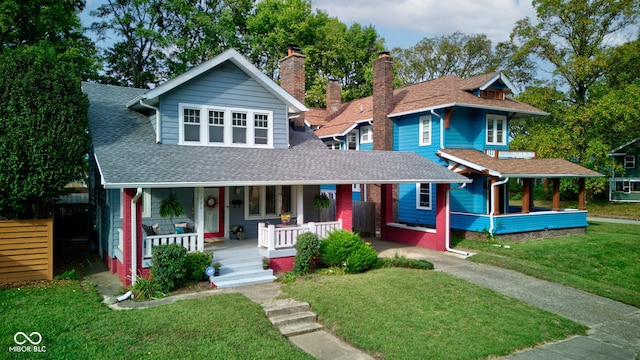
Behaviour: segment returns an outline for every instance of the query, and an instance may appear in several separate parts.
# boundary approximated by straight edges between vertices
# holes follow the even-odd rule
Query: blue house
[[[92,150],[90,157],[90,202],[94,209],[93,226],[101,255],[111,271],[119,275],[125,286],[135,283],[137,277],[149,274],[153,247],[162,244],[179,244],[191,251],[210,251],[222,264],[222,275],[215,280],[218,287],[233,286],[273,280],[272,270],[291,270],[297,236],[310,230],[322,237],[332,229],[352,230],[352,184],[367,184],[389,189],[392,184],[423,182],[445,189],[452,183],[469,182],[466,178],[415,153],[382,151],[350,152],[330,151],[304,123],[306,108],[302,103],[304,92],[296,91],[296,80],[290,74],[295,74],[303,55],[293,52],[281,61],[281,88],[233,49],[228,51],[151,90],[86,83],[82,85],[90,101],[89,113]],[[319,223],[319,211],[312,206],[323,184],[336,184],[336,219]],[[186,211],[175,218],[160,216],[160,205],[173,197]],[[422,236],[443,243],[449,229],[442,226]],[[262,256],[271,258],[271,271],[262,270]],[[234,259],[231,248],[244,243],[246,248]],[[391,207],[383,207],[382,216],[390,217]],[[437,207],[446,209],[442,198]],[[391,236],[393,230],[385,230],[385,236]]]
[[[549,115],[541,110],[511,98],[515,88],[500,71],[464,79],[450,75],[393,90],[393,59],[387,54],[382,54],[374,63],[374,87],[373,96],[340,104],[339,84],[330,81],[327,90],[327,109],[311,109],[308,122],[330,150],[386,150],[416,153],[466,177],[471,183],[461,185],[450,191],[451,211],[450,227],[468,234],[487,233],[499,235],[527,233],[527,236],[558,234],[581,231],[587,226],[584,198],[585,178],[603,175],[562,159],[539,159],[533,151],[510,149],[509,126],[514,119]],[[400,183],[394,190],[394,200],[397,205],[393,221],[410,225],[435,226],[436,212],[432,200],[437,197],[437,190],[430,182]],[[579,178],[580,200],[578,209],[560,209],[559,182],[560,178]],[[551,209],[536,207],[532,199],[533,181],[537,179],[550,179],[553,185],[553,205]],[[522,183],[522,205],[514,206],[509,204],[508,179],[519,179]],[[360,189],[371,202],[378,197],[375,187],[364,185]],[[325,186],[324,190],[330,192],[332,187]]]

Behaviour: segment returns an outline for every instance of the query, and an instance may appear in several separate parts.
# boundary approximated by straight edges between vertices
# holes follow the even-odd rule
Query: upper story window
[[[486,144],[491,145],[506,145],[507,128],[506,125],[507,125],[506,116],[502,115],[488,114],[486,118]]]
[[[194,145],[239,146],[255,146],[272,147],[273,115],[271,111],[258,111],[246,109],[237,109],[217,107],[202,105],[190,105],[180,104],[180,117],[179,138],[181,144]]]
[[[431,145],[431,116],[429,115],[427,116],[421,116],[420,119],[420,128],[419,132],[420,140],[420,145],[423,146],[427,146]]]
[[[416,201],[416,208],[418,209],[431,210],[431,183],[417,183],[416,186],[416,194],[417,192]]]
[[[372,143],[373,141],[372,126],[368,125],[366,126],[361,127],[360,132],[360,143]]]
[[[626,155],[624,158],[624,167],[627,169],[634,169],[636,166],[636,159],[635,155]]]
[[[358,135],[357,130],[354,130],[347,134],[346,138],[347,140],[347,149],[350,150],[358,150]]]

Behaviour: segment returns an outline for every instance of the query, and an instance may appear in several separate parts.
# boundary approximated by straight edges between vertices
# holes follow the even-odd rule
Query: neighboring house
[[[233,49],[228,51],[151,90],[83,83],[83,90],[88,96],[92,153],[90,157],[90,200],[95,209],[94,226],[101,254],[111,271],[118,274],[126,286],[136,281],[136,277],[149,271],[152,247],[162,243],[178,243],[192,251],[204,251],[205,239],[232,239],[231,227],[243,226],[246,238],[256,244],[255,257],[269,256],[273,270],[291,270],[297,234],[310,231],[323,235],[329,230],[339,228],[352,230],[352,184],[375,184],[383,190],[381,218],[391,220],[391,184],[423,182],[434,184],[444,194],[451,183],[462,183],[469,180],[414,153],[378,151],[358,152],[330,151],[304,124],[305,107],[301,102],[305,92],[286,91],[272,81]],[[443,251],[448,247],[448,229],[445,225],[448,203],[441,196],[432,206],[440,211],[438,228],[417,231],[412,238],[417,242],[429,243]],[[317,222],[319,213],[312,205],[323,184],[336,184],[336,220],[323,223]],[[186,214],[172,221],[159,215],[159,205],[172,192],[186,210]],[[385,220],[381,237],[388,239],[411,230]],[[281,61],[281,81],[285,87],[289,67],[300,55],[292,53]],[[280,214],[290,214],[293,226],[280,227]]]
[[[498,234],[530,233],[526,236],[535,236],[537,232],[561,234],[583,230],[587,225],[584,198],[585,178],[603,175],[562,159],[537,159],[534,151],[510,150],[509,128],[511,121],[518,118],[549,115],[543,111],[510,97],[515,88],[500,71],[464,79],[450,75],[393,90],[393,60],[386,52],[373,62],[373,96],[340,104],[339,91],[327,90],[327,110],[314,109],[315,133],[329,149],[344,150],[385,150],[413,152],[467,177],[473,182],[451,193],[451,227],[466,232]],[[437,212],[433,205],[433,199],[438,196],[438,191],[431,183],[400,184],[396,190],[397,210],[395,221],[406,224],[434,226]],[[579,178],[579,209],[560,209],[559,182],[560,178]],[[549,179],[553,182],[554,198],[552,209],[545,209],[533,206],[533,181],[537,179]],[[523,182],[522,206],[509,206],[508,179],[518,178]],[[375,201],[375,188],[368,186],[362,190]],[[328,89],[338,84],[330,81]],[[321,120],[323,110],[325,121]]]
[[[640,202],[640,139],[635,139],[611,151],[608,155],[613,157],[616,164],[624,170],[620,171],[613,171],[609,180],[609,200],[617,202]]]

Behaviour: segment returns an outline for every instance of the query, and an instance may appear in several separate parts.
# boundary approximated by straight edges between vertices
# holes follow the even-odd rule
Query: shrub
[[[381,259],[380,264],[383,267],[393,267],[410,268],[428,270],[433,270],[434,267],[432,263],[426,260],[420,259],[411,259],[395,254],[395,257],[389,257]]]
[[[376,251],[368,245],[364,244],[355,249],[347,258],[345,268],[348,273],[360,273],[368,270],[372,268],[377,264],[378,260],[378,255]]]
[[[208,278],[205,273],[206,268],[211,265],[212,259],[210,254],[198,251],[194,253],[188,253],[186,256],[186,277],[187,281],[200,281],[207,280]]]
[[[137,278],[136,283],[132,286],[131,290],[133,294],[133,298],[139,300],[150,300],[155,298],[159,298],[163,297],[160,287],[153,279],[153,277],[145,278],[141,276]]]
[[[294,259],[294,272],[298,274],[306,274],[310,272],[313,261],[319,258],[320,254],[320,241],[317,235],[310,232],[301,234],[297,239],[297,242],[295,246],[296,250],[296,255]]]
[[[174,244],[162,245],[153,247],[152,252],[152,262],[151,273],[156,282],[159,286],[162,292],[167,293],[178,288],[183,285],[186,279],[187,268],[186,267],[186,249],[180,245]]]
[[[330,232],[328,237],[321,242],[320,245],[321,258],[324,263],[330,266],[343,266],[350,254],[360,246],[365,244],[357,234],[344,230],[336,230]]]

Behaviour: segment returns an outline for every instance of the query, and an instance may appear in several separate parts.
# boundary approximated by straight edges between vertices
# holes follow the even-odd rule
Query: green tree
[[[88,99],[81,89],[81,85],[74,66],[61,60],[53,48],[42,45],[18,48],[4,51],[0,63],[0,215],[9,218],[40,218],[50,216],[50,206],[64,191],[65,184],[80,179],[86,174],[86,156],[90,141],[88,133]]]
[[[98,66],[97,61],[97,54],[94,43],[86,37],[78,14],[84,9],[84,0],[70,0],[66,1],[52,0],[27,1],[11,0],[3,0],[0,4],[0,54],[7,49],[14,49],[20,46],[29,45],[36,45],[41,42],[45,42],[67,61],[73,63],[77,68],[81,77],[85,79],[96,78]]]

